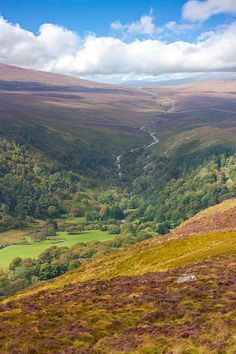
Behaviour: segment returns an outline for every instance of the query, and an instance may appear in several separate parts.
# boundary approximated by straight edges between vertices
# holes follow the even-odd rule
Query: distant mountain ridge
[[[56,83],[62,85],[69,85],[73,86],[81,84],[81,85],[86,86],[97,85],[96,83],[88,80],[81,79],[66,75],[52,73],[44,71],[40,71],[31,69],[24,68],[12,65],[2,64],[0,62],[0,74],[1,80],[6,81],[10,81],[31,82],[29,81],[36,82],[40,82],[48,84],[54,84]],[[97,84],[98,85],[104,87],[111,86],[104,84]]]

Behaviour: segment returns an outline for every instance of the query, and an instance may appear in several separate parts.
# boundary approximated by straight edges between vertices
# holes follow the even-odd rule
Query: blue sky
[[[161,24],[173,19],[180,19],[181,15],[181,8],[184,3],[184,0],[175,0],[173,5],[173,0],[154,0],[122,0],[118,1],[106,0],[20,0],[0,0],[0,9],[2,16],[7,18],[11,22],[17,22],[26,29],[36,32],[41,24],[47,22],[54,23],[58,25],[64,26],[78,32],[92,31],[99,35],[107,35],[110,31],[110,23],[118,19],[128,23],[139,19],[141,15],[149,12],[152,7],[158,21]]]
[[[236,56],[232,48],[236,46],[233,38],[235,33],[236,9],[236,0],[123,0],[118,1],[98,0],[0,0],[0,15],[2,16],[0,26],[0,61],[21,66],[75,75],[107,82],[120,82],[131,79],[146,80],[155,80],[159,78],[179,77],[189,75],[197,75],[206,72],[225,72],[234,71]],[[229,51],[227,58],[222,58],[216,45],[217,40],[222,49]],[[213,50],[217,52],[213,58],[209,58]],[[211,65],[212,59],[217,65]],[[147,57],[142,53],[146,50]],[[141,65],[136,65],[139,60]],[[176,63],[172,60],[176,57]],[[130,65],[132,59],[134,63]]]
[[[97,36],[114,35],[119,35],[110,29],[110,24],[116,20],[120,20],[125,23],[130,23],[138,20],[144,14],[148,14],[152,8],[156,25],[161,26],[170,21],[182,22],[182,8],[186,1],[184,0],[121,0],[117,1],[109,0],[17,0],[0,0],[0,14],[9,21],[13,23],[18,23],[22,27],[35,33],[37,33],[40,25],[44,23],[53,23],[70,29],[79,33],[94,32]],[[208,31],[222,23],[226,23],[231,21],[233,16],[229,14],[220,14],[220,15],[212,17],[199,29],[193,31],[189,34],[187,30],[185,33],[178,34],[177,38],[189,38],[190,35],[193,39],[201,30]]]

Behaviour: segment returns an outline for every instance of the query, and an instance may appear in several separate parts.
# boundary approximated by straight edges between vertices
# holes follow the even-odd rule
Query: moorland
[[[140,87],[132,88],[101,84],[67,76],[42,72],[0,64],[0,276],[1,318],[0,351],[4,353],[35,353],[131,353],[235,353],[235,233],[236,161],[235,157],[236,137],[236,80],[212,81],[173,87]]]

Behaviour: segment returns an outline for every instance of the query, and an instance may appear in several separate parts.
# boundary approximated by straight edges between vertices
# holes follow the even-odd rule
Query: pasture
[[[14,244],[0,250],[0,269],[7,270],[11,262],[15,257],[28,258],[36,258],[41,253],[51,246],[64,247],[70,248],[80,242],[105,241],[113,239],[115,236],[110,234],[106,231],[94,230],[90,230],[84,232],[80,234],[74,234],[72,235],[66,232],[58,232],[57,235],[50,240],[48,240],[37,242],[31,242],[27,244]],[[54,243],[58,240],[65,240],[61,243]]]

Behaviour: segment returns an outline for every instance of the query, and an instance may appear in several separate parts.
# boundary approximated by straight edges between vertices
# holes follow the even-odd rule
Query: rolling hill
[[[117,187],[129,194],[130,205],[121,206],[125,210],[133,209],[133,216],[128,216],[131,221],[154,222],[153,231],[167,232],[195,214],[208,206],[232,197],[236,195],[235,174],[235,81],[212,82],[169,88],[128,88],[91,82],[72,77],[42,72],[0,64],[0,140],[4,169],[2,187],[2,200],[5,205],[3,210],[10,210],[11,217],[45,217],[49,206],[55,206],[61,215],[65,207],[63,199],[74,197],[70,191],[76,189],[75,181],[82,178],[90,186],[102,189]],[[66,197],[61,189],[41,206],[37,208],[36,203],[40,193],[47,196],[58,187],[58,173],[64,184],[67,180]],[[22,168],[27,175],[27,189],[22,178]],[[54,187],[45,186],[45,176],[53,183]],[[9,187],[9,172],[14,180]],[[33,200],[33,206],[28,208],[29,200]],[[24,168],[25,164],[29,165],[28,170]],[[40,177],[41,183],[35,183]],[[196,191],[200,197],[195,198]],[[41,171],[37,177],[37,170]],[[41,188],[34,188],[38,184]]]
[[[52,74],[0,64],[0,136],[25,144],[32,146],[54,161],[71,161],[69,168],[86,175],[91,174],[94,170],[94,164],[97,169],[96,176],[100,176],[104,179],[116,175],[115,159],[119,152],[127,148],[142,145],[148,141],[148,136],[137,128],[143,123],[145,116],[147,120],[150,111],[160,109],[150,96],[136,90],[94,83],[83,80],[61,75]],[[86,158],[90,160],[90,171],[85,171]]]
[[[140,128],[144,123],[159,131],[160,143],[158,147],[161,150],[174,150],[182,144],[198,139],[205,144],[206,134],[208,139],[207,144],[216,144],[226,140],[231,145],[235,143],[235,80],[212,82],[180,86],[172,88],[130,88],[101,84],[67,76],[42,72],[0,64],[0,106],[1,134],[6,133],[7,127],[14,127],[15,133],[20,131],[24,128],[33,134],[33,128],[41,128],[43,133],[51,138],[56,134],[60,135],[61,139],[73,141],[77,133],[79,139],[81,134],[89,132],[108,135],[109,138],[116,137],[115,146],[111,148],[118,152],[122,150],[122,143],[131,144],[126,141],[134,139],[134,144],[141,146],[147,136]],[[119,132],[119,140],[116,136]]]
[[[21,353],[35,352],[58,353],[162,353],[169,351],[176,353],[234,353],[236,322],[235,305],[236,235],[235,231],[236,201],[233,199],[205,210],[184,224],[171,234],[146,241],[133,247],[89,263],[50,282],[45,283],[1,301],[1,325],[0,347],[2,353],[14,352],[15,348],[21,348]]]
[[[34,259],[18,260],[23,266],[15,267],[14,271],[0,274],[1,289],[7,289],[7,282],[12,283],[8,294],[32,284],[37,285],[0,300],[0,353],[7,353],[205,353],[235,353],[236,322],[235,313],[236,198],[235,132],[236,126],[235,81],[210,82],[174,87],[129,88],[95,83],[67,76],[34,71],[0,64],[0,229],[36,227],[36,237],[42,231],[37,225],[44,225],[44,230],[74,231],[77,221],[83,219],[86,227],[119,233],[113,243],[104,245],[96,242],[87,248],[80,243],[49,262]],[[8,230],[3,241],[7,244],[12,234]],[[36,283],[54,277],[53,281]],[[108,254],[117,247],[122,249]]]
[[[122,131],[126,126],[126,132],[129,128],[132,130],[147,119],[150,111],[159,111],[160,107],[149,94],[135,89],[130,89],[117,86],[101,84],[67,76],[42,72],[0,64],[1,117],[1,119],[15,120],[20,119],[25,121],[35,119],[44,122],[57,122],[65,125],[70,125],[74,128],[85,126]],[[8,104],[10,99],[15,101],[14,107]],[[147,114],[146,119],[142,116]]]
[[[147,131],[158,131],[159,144],[155,147],[159,154],[173,154],[183,146],[188,145],[188,153],[201,149],[206,149],[210,146],[223,145],[235,147],[235,113],[236,109],[235,98],[235,80],[185,85],[172,88],[131,88],[101,84],[67,76],[42,72],[0,64],[0,104],[1,136],[29,141],[46,154],[50,155],[54,159],[58,159],[58,152],[67,156],[72,155],[78,160],[82,150],[92,153],[93,149],[99,149],[109,166],[105,167],[105,173],[109,174],[109,170],[115,170],[114,158],[119,152],[126,151],[134,147],[143,147],[150,139],[149,134],[140,128],[145,124]],[[106,162],[100,161],[101,167]],[[81,167],[79,173],[84,173]]]
[[[4,170],[2,183],[4,210],[10,210],[10,215],[23,217],[21,210],[25,210],[23,216],[38,217],[45,217],[49,206],[55,206],[61,215],[65,207],[63,199],[72,198],[77,187],[75,181],[82,178],[89,187],[103,189],[115,187],[129,195],[130,202],[122,206],[123,210],[131,210],[131,214],[127,215],[128,220],[156,224],[151,226],[153,230],[164,234],[204,208],[236,196],[235,159],[235,131],[236,127],[235,80],[201,83],[174,87],[128,88],[91,82],[72,77],[42,72],[0,64],[0,136],[1,150],[6,153],[3,159]],[[37,208],[36,203],[40,194],[49,195],[53,189],[52,199]],[[56,193],[58,173],[64,184],[67,180],[66,197],[61,189]],[[24,187],[25,183],[22,178],[22,169],[27,173],[28,188]],[[8,173],[12,174],[14,188],[8,185]],[[45,186],[45,176],[53,183],[53,187]],[[15,202],[16,189],[24,192]],[[35,188],[37,177],[41,179],[40,188]],[[32,198],[32,208],[26,207]],[[38,168],[44,176],[37,176]],[[25,164],[29,165],[28,170],[24,169]]]

